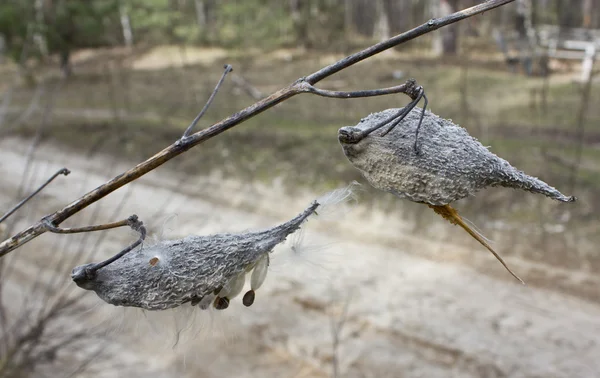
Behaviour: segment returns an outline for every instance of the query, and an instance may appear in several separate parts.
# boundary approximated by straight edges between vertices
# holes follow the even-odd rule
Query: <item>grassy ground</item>
[[[486,224],[505,222],[533,227],[515,227],[513,244],[522,246],[520,253],[526,254],[529,244],[544,245],[549,251],[538,259],[551,259],[564,266],[564,251],[579,251],[581,240],[593,240],[600,210],[600,125],[600,108],[594,105],[600,97],[599,85],[592,86],[590,104],[583,125],[583,138],[576,125],[581,99],[581,85],[570,81],[570,74],[552,76],[547,84],[545,107],[542,99],[545,86],[543,80],[510,73],[500,65],[477,62],[447,62],[395,53],[362,63],[320,83],[320,88],[351,90],[392,86],[412,76],[426,89],[432,111],[465,127],[493,151],[529,173],[543,179],[567,194],[577,194],[581,202],[571,207],[516,191],[489,190],[460,204],[460,209],[475,222]],[[120,154],[134,160],[145,159],[177,139],[208,97],[221,72],[223,63],[233,64],[235,71],[266,95],[334,61],[341,57],[286,51],[268,55],[213,52],[205,60],[186,66],[135,64],[145,57],[93,58],[75,68],[75,75],[51,92],[56,112],[51,123],[44,128],[44,135],[86,152],[91,149]],[[402,95],[356,100],[325,99],[301,94],[209,141],[167,164],[165,169],[176,169],[191,175],[217,171],[227,176],[235,175],[243,179],[268,181],[283,177],[291,192],[300,187],[322,191],[360,178],[342,154],[336,137],[338,127],[353,124],[369,113],[406,104],[409,98]],[[228,81],[199,127],[205,127],[255,102],[243,90]],[[411,204],[397,205],[394,197],[378,195],[377,206],[386,211],[402,209],[404,216],[415,218],[415,228],[425,229],[432,216],[424,215]],[[20,86],[14,93],[11,106],[23,109],[32,99],[35,87]],[[19,129],[21,133],[33,134],[39,125],[39,117],[33,117]],[[569,235],[546,231],[558,224],[573,230]],[[403,71],[403,80],[392,79],[393,71]],[[97,110],[96,115],[87,116],[78,110]],[[580,152],[582,160],[577,169],[573,168]],[[594,256],[594,264],[600,267],[600,256]],[[49,89],[61,79],[53,78]],[[188,53],[184,56],[202,56]]]

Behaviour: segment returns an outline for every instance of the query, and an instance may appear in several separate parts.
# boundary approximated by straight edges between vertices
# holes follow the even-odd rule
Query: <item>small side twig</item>
[[[110,258],[98,263],[86,265],[84,269],[73,272],[72,277],[73,281],[92,279],[98,270],[110,264],[119,259],[142,243],[145,239],[147,231],[142,222],[138,219],[137,215],[133,215],[124,220],[105,224],[90,226],[75,228],[61,228],[54,226],[48,219],[44,220],[44,224],[47,230],[54,233],[65,234],[88,232],[106,230],[120,227],[127,226],[140,233],[139,239],[126,248]]]
[[[206,112],[212,103],[221,86],[222,85],[227,74],[233,70],[231,65],[228,64],[224,66],[224,71],[220,79],[214,89],[205,105],[199,113],[185,131],[181,139],[187,138],[191,133],[193,129]]]
[[[335,91],[320,89],[308,84],[306,91],[310,93],[325,97],[346,99],[351,98],[373,97],[392,94],[405,93],[412,97],[412,93],[417,82],[411,79],[406,82],[406,83],[396,86],[385,88],[371,90],[353,91],[348,92],[346,91]]]
[[[24,199],[17,204],[0,218],[0,224],[4,221],[14,213],[26,203],[40,192],[56,178],[60,175],[64,175],[66,176],[70,174],[70,171],[66,168],[62,168],[51,176],[51,177],[36,190]]]
[[[119,227],[126,226],[130,225],[131,219],[135,218],[136,221],[138,217],[134,215],[127,219],[121,221],[104,224],[74,228],[61,228],[53,226],[50,222],[46,223],[46,226],[50,232],[64,234],[88,232],[106,230]]]
[[[305,82],[306,91],[310,93],[325,97],[334,98],[344,98],[342,99],[369,97],[386,95],[399,93],[403,93],[409,96],[413,101],[391,116],[377,125],[361,133],[358,137],[361,139],[367,136],[372,132],[386,125],[391,122],[388,128],[383,132],[382,136],[384,136],[397,126],[418,103],[423,98],[425,102],[415,134],[414,150],[418,154],[418,138],[419,130],[423,120],[426,108],[428,104],[428,100],[425,95],[423,87],[418,85],[415,79],[409,79],[406,83],[396,86],[378,89],[347,92],[345,91],[334,91],[319,89]]]

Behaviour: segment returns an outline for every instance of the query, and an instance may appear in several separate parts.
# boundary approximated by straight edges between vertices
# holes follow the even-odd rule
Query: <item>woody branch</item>
[[[313,86],[320,81],[342,70],[379,53],[443,27],[507,4],[516,0],[490,0],[480,4],[457,12],[441,18],[433,19],[417,27],[344,58],[309,75],[300,79],[246,108],[207,128],[189,135],[185,135],[177,141],[143,162],[84,195],[63,208],[51,214],[8,239],[0,243],[0,257],[4,256],[19,247],[50,230],[48,225],[56,227],[65,220],[123,186],[135,180],[188,150],[230,129],[282,102],[296,95],[304,93],[323,95],[340,98],[359,97],[358,92],[335,92],[318,90]],[[395,93],[406,93],[407,86],[398,86],[380,90],[364,91],[366,96],[381,95]]]

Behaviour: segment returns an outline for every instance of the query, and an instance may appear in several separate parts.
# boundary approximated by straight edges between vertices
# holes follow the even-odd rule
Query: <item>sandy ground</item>
[[[226,312],[204,312],[191,308],[159,314],[145,314],[137,310],[116,308],[102,302],[91,291],[83,297],[88,316],[71,319],[72,325],[83,329],[108,326],[110,342],[105,370],[87,376],[222,377],[323,377],[332,375],[332,327],[348,308],[336,353],[340,377],[600,377],[600,305],[547,288],[519,285],[485,252],[447,243],[441,244],[409,235],[410,226],[369,211],[358,204],[327,220],[310,220],[305,234],[306,254],[295,255],[284,246],[274,252],[272,268],[252,307],[244,308],[239,297]],[[169,164],[137,181],[130,190],[120,189],[62,226],[89,224],[91,214],[98,212],[94,223],[122,219],[135,212],[150,227],[150,232],[171,238],[194,234],[266,228],[291,218],[322,193],[306,193],[295,198],[287,197],[276,180],[270,185],[260,185],[218,176],[180,178]],[[127,168],[126,164],[105,156],[81,157],[55,146],[43,145],[35,151],[31,173],[40,182],[65,165],[74,173],[56,180],[29,208],[23,210],[31,216],[17,225],[21,226],[61,207]],[[97,240],[95,235],[80,251],[76,235],[44,235],[10,255],[14,267],[3,297],[16,313],[26,280],[47,254],[63,252],[81,262]],[[25,166],[29,141],[5,138],[0,143],[0,205],[12,203]],[[113,231],[95,248],[96,258],[110,255],[136,238],[131,231]],[[74,264],[56,266],[68,290],[80,290],[67,279]],[[526,280],[531,264],[509,258],[508,263]],[[57,251],[54,241],[74,238],[68,246]],[[490,266],[483,270],[473,268],[473,264]],[[574,274],[573,280],[593,279]],[[181,338],[174,348],[177,335]]]

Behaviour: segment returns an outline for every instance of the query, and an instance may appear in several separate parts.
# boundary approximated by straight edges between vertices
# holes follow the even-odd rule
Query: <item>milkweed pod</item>
[[[261,287],[264,281],[266,277],[269,264],[269,257],[267,253],[261,258],[259,259],[254,268],[251,277],[251,289],[256,290]]]
[[[243,288],[246,270],[255,266],[258,261],[280,244],[284,242],[289,235],[299,230],[302,225],[320,204],[315,201],[301,213],[292,219],[266,230],[234,234],[226,233],[201,236],[192,235],[176,240],[166,240],[151,246],[145,246],[122,256],[109,264],[99,268],[93,263],[78,266],[73,269],[72,278],[79,287],[94,291],[105,302],[118,306],[138,307],[148,310],[164,310],[178,307],[191,302],[192,298],[200,298],[213,294],[230,299],[239,294]],[[262,262],[258,282],[259,286],[264,278],[267,262]],[[95,266],[94,274],[87,274],[87,270]],[[152,259],[158,256],[159,262]]]

